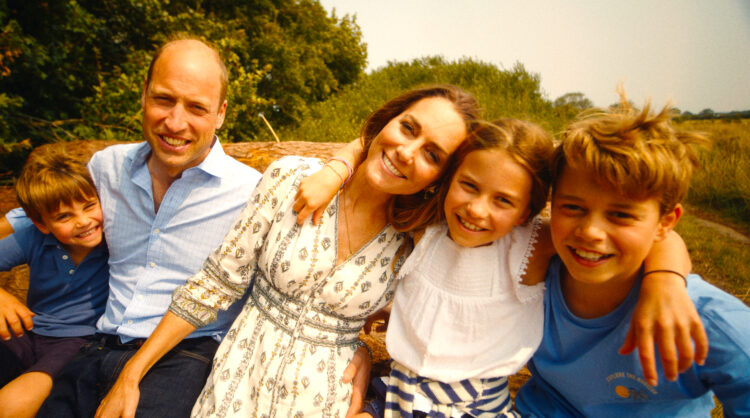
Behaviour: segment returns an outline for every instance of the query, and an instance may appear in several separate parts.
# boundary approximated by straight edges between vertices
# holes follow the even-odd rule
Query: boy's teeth
[[[484,229],[477,226],[466,221],[460,217],[458,217],[459,222],[465,227],[470,230],[477,232],[482,230]]]
[[[576,255],[589,261],[597,261],[606,257],[608,255],[599,253],[586,251],[587,250],[577,249],[573,249]]]
[[[383,155],[383,158],[384,164],[389,171],[396,176],[404,178],[405,176],[399,172],[396,168],[391,162],[386,155]]]
[[[92,234],[93,234],[96,229],[97,228],[92,228],[88,230],[83,232],[80,234],[78,234],[78,237],[83,238],[85,238]]]
[[[180,146],[184,145],[188,142],[184,140],[181,140],[166,136],[162,136],[162,139],[167,143],[172,146]]]

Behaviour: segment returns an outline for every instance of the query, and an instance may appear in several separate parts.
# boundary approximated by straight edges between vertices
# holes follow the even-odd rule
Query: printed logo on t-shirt
[[[631,402],[636,401],[648,401],[651,395],[657,395],[658,393],[655,387],[650,386],[643,378],[632,373],[626,372],[616,372],[609,375],[606,379],[612,394],[616,399],[627,400]]]

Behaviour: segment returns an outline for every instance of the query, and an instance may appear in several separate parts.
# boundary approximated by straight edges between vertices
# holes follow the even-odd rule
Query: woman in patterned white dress
[[[448,160],[467,133],[467,126],[477,115],[477,104],[470,95],[450,85],[413,90],[391,100],[370,116],[363,127],[362,135],[366,158],[326,209],[320,222],[297,225],[292,205],[301,179],[322,167],[337,168],[313,159],[287,157],[270,165],[234,227],[227,235],[222,245],[208,257],[202,270],[174,293],[172,305],[155,331],[123,369],[115,385],[102,403],[100,411],[133,412],[137,403],[137,384],[153,363],[196,328],[211,322],[219,311],[249,293],[242,310],[216,353],[212,372],[194,408],[192,416],[345,417],[349,408],[352,386],[341,379],[358,345],[358,334],[368,316],[388,304],[393,294],[395,273],[408,247],[406,237],[387,224],[388,213],[396,195],[410,196],[439,181]]]

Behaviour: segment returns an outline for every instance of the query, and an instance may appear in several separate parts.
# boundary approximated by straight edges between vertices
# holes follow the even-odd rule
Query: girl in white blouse
[[[411,414],[417,411],[441,413],[445,416],[498,416],[512,410],[506,378],[523,367],[541,341],[543,325],[543,284],[526,285],[522,283],[541,223],[536,216],[545,206],[549,181],[546,163],[553,148],[552,139],[544,130],[528,122],[507,119],[480,126],[455,153],[452,178],[437,190],[436,201],[442,203],[434,215],[440,222],[427,227],[422,234],[415,234],[416,247],[398,274],[401,279],[393,304],[386,340],[388,351],[393,359],[392,369],[386,385],[385,413]],[[367,410],[370,414],[381,414],[374,402]],[[412,223],[410,215],[398,223]]]

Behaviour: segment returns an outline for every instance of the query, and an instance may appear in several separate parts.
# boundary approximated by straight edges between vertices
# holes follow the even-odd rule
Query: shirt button
[[[128,324],[133,324],[133,320],[128,320]]]
[[[136,297],[140,300],[143,300],[143,295],[139,295]]]
[[[68,260],[69,258],[69,256],[67,255],[62,255],[62,259],[64,260]]]
[[[75,271],[74,269],[71,269],[68,271],[69,275],[73,275]]]
[[[151,267],[155,267],[156,266],[155,262],[151,262],[150,265]]]
[[[154,233],[157,234],[161,233],[160,232],[160,229],[156,228],[155,230],[154,228]]]

